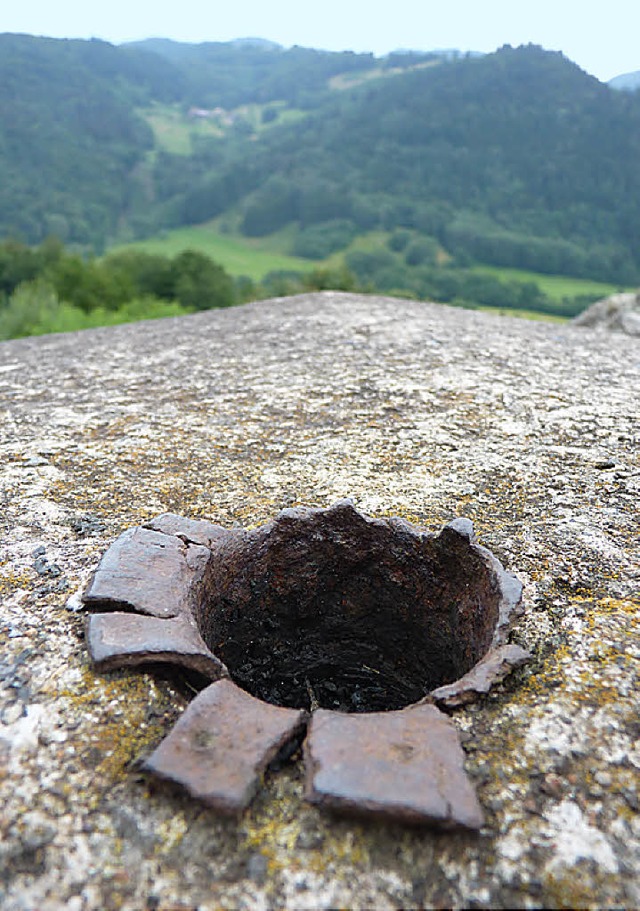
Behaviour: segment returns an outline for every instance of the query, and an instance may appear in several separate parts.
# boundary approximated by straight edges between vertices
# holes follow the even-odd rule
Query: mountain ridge
[[[609,80],[607,84],[612,88],[617,90],[634,91],[640,89],[640,70],[618,75],[617,76]]]
[[[165,55],[138,46],[0,35],[0,165],[6,178],[0,191],[0,232],[39,242],[48,232],[97,250],[119,238],[148,235],[168,227],[199,223],[226,213],[244,233],[255,237],[291,224],[296,232],[317,231],[343,237],[375,228],[412,230],[437,242],[451,255],[500,264],[559,271],[625,282],[640,266],[640,177],[634,163],[640,159],[640,95],[612,90],[558,53],[535,47],[503,48],[493,54],[449,59],[434,53],[398,53],[384,57],[298,48],[268,50],[249,42],[191,45],[151,38]],[[163,149],[144,115],[154,104],[186,117],[186,109],[224,110],[227,124],[196,137],[186,154]],[[340,74],[340,93],[330,86]]]

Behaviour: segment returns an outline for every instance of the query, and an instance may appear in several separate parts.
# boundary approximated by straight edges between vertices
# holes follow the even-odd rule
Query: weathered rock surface
[[[639,389],[640,349],[632,337],[582,328],[520,321],[415,302],[326,293],[185,318],[0,344],[0,904],[5,911],[168,908],[253,908],[584,907],[637,906],[640,839],[638,804],[639,737],[637,504],[640,496]],[[151,755],[194,695],[180,675],[157,678],[141,669],[96,674],[87,660],[82,617],[72,610],[106,548],[120,533],[165,512],[191,516],[224,527],[259,527],[286,506],[326,506],[347,495],[369,515],[398,515],[435,531],[455,515],[472,518],[478,540],[525,583],[524,612],[509,643],[533,649],[534,659],[476,705],[462,706],[452,715],[486,816],[481,834],[442,834],[328,818],[304,800],[303,766],[296,758],[272,777],[241,821],[229,820],[140,772],[136,758]]]
[[[621,292],[595,302],[573,320],[573,325],[620,332],[636,337],[640,337],[640,292]]]

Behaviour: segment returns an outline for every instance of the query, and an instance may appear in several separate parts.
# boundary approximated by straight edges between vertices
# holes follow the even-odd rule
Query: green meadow
[[[172,257],[187,249],[192,249],[206,254],[219,264],[232,276],[246,276],[255,281],[261,281],[269,272],[280,271],[309,271],[317,267],[319,263],[289,255],[277,250],[283,245],[277,238],[257,239],[240,238],[219,233],[208,225],[177,229],[151,238],[121,247],[116,247],[109,253],[122,249],[137,249],[156,254]]]
[[[561,301],[565,298],[572,298],[586,295],[604,297],[625,289],[613,284],[586,279],[536,273],[517,269],[480,265],[474,267],[472,271],[491,275],[504,281],[533,282],[538,285],[541,290],[545,295],[553,300]]]
[[[156,103],[147,108],[140,109],[139,112],[153,130],[156,148],[172,154],[188,156],[194,152],[194,141],[199,138],[212,139],[219,139],[240,126],[249,132],[258,133],[275,126],[300,120],[306,116],[304,111],[287,107],[284,102],[275,102],[268,104],[246,104],[231,111],[221,111],[213,113],[208,117],[189,116],[182,106]],[[265,119],[264,112],[269,109],[271,117]]]
[[[353,251],[373,252],[386,249],[390,232],[372,231],[354,238],[348,248],[338,251],[322,261],[306,259],[289,254],[295,235],[295,228],[291,226],[268,236],[259,238],[249,238],[233,233],[225,233],[222,218],[204,225],[181,228],[115,249],[136,249],[171,257],[187,249],[197,250],[208,255],[234,277],[246,276],[256,283],[262,282],[270,272],[308,272],[319,269],[339,270],[344,264],[346,255]],[[489,275],[503,282],[516,283],[535,283],[550,301],[560,305],[563,301],[583,296],[592,298],[603,297],[620,290],[616,285],[586,279],[549,275],[511,268],[477,265],[468,271]],[[566,321],[563,316],[531,310],[477,305],[476,309],[480,309],[528,319]],[[226,230],[234,230],[234,225],[227,215]],[[412,292],[406,291],[406,296],[416,296]]]

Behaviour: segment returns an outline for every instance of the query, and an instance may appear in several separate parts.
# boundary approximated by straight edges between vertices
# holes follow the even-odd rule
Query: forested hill
[[[149,39],[124,46],[131,49],[150,52],[161,57],[181,71],[188,86],[189,97],[184,97],[185,101],[205,109],[221,106],[229,110],[248,103],[264,103],[279,100],[301,110],[315,107],[327,93],[329,79],[339,75],[371,72],[380,63],[372,54],[338,53],[299,47],[285,49],[274,44],[254,40],[189,44],[163,39]],[[410,55],[400,55],[395,62],[400,62],[405,66],[415,61]],[[385,66],[390,67],[395,63],[393,55],[385,60]],[[431,59],[435,55],[421,54],[416,57],[421,60]]]
[[[640,70],[628,73],[619,75],[608,81],[608,85],[616,90],[631,91],[636,91],[640,89]]]
[[[59,40],[25,35],[0,34],[0,236],[12,234],[35,243],[53,231],[68,241],[101,247],[125,226],[162,227],[153,211],[155,174],[149,169],[155,156],[154,136],[143,114],[152,104],[175,105],[184,115],[191,106],[231,107],[277,99],[296,106],[316,107],[330,91],[328,80],[333,76],[383,66],[396,68],[437,57],[427,54],[391,56],[382,63],[369,54],[333,53],[300,48],[285,50],[265,43],[239,42],[190,45],[158,40],[116,47],[102,41]],[[175,170],[181,170],[185,161],[178,161]]]
[[[0,235],[14,234],[36,243],[53,231],[66,241],[99,249],[111,241],[226,215],[234,229],[255,237],[290,225],[300,252],[312,256],[344,246],[356,235],[373,229],[410,230],[460,263],[477,261],[628,282],[640,277],[640,92],[617,92],[589,76],[561,55],[530,46],[478,57],[447,58],[433,54],[399,54],[380,60],[369,55],[283,48],[259,42],[189,45],[159,40],[117,47],[98,41],[64,41],[13,35],[0,35]],[[166,140],[171,127],[194,132],[191,118],[203,114],[203,130],[183,148]]]
[[[153,147],[153,133],[135,110],[153,98],[170,102],[178,99],[183,79],[181,72],[160,59],[140,51],[118,48],[101,41],[64,41],[20,35],[0,34],[0,235],[11,233],[36,242],[53,231],[70,240],[99,245],[116,232],[118,224],[130,205],[136,167]]]
[[[640,266],[640,94],[614,92],[559,54],[527,46],[437,67],[414,70],[396,78],[366,83],[347,93],[339,93],[304,121],[268,134],[247,158],[243,190],[250,180],[256,187],[250,196],[243,196],[244,228],[248,234],[266,234],[293,220],[305,227],[340,218],[360,228],[405,226],[436,237],[451,252],[505,265],[517,265],[544,271],[590,272],[609,277],[630,276]],[[237,164],[235,160],[227,178],[209,174],[186,193],[178,220],[205,220],[227,206]]]

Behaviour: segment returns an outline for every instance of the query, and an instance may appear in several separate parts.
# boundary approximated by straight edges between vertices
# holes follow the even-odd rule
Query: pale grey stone
[[[633,807],[638,767],[637,597],[640,581],[637,546],[640,451],[637,445],[640,360],[637,340],[625,334],[499,317],[426,303],[326,292],[180,318],[1,343],[0,364],[19,364],[0,403],[0,707],[10,704],[18,688],[29,685],[38,701],[13,725],[0,727],[0,902],[5,910],[143,908],[156,895],[159,907],[338,907],[636,907],[640,830]],[[256,805],[240,823],[221,819],[185,795],[152,785],[135,762],[153,751],[184,710],[191,692],[181,677],[152,678],[145,670],[95,674],[87,664],[82,617],[64,609],[67,593],[39,592],[32,551],[43,545],[77,590],[117,535],[162,513],[184,514],[224,527],[260,527],[285,506],[326,506],[347,495],[369,515],[399,515],[436,533],[454,515],[472,518],[477,539],[524,583],[523,610],[509,641],[532,650],[533,661],[482,702],[455,710],[452,723],[473,738],[465,765],[486,810],[482,835],[437,834],[328,819],[304,801],[301,762],[294,760],[266,780]],[[20,839],[19,820],[30,811],[43,812],[57,829],[54,841],[31,852]],[[91,535],[78,535],[68,523],[77,515],[96,516],[105,526]],[[257,852],[269,858],[264,886],[247,877],[249,858]],[[48,466],[25,468],[23,457],[46,451]],[[589,793],[597,771],[610,775],[597,798]],[[540,788],[551,775],[559,781],[554,795]],[[9,623],[30,639],[7,637]],[[616,463],[610,470],[595,467],[603,458]],[[132,825],[119,825],[125,806]]]

